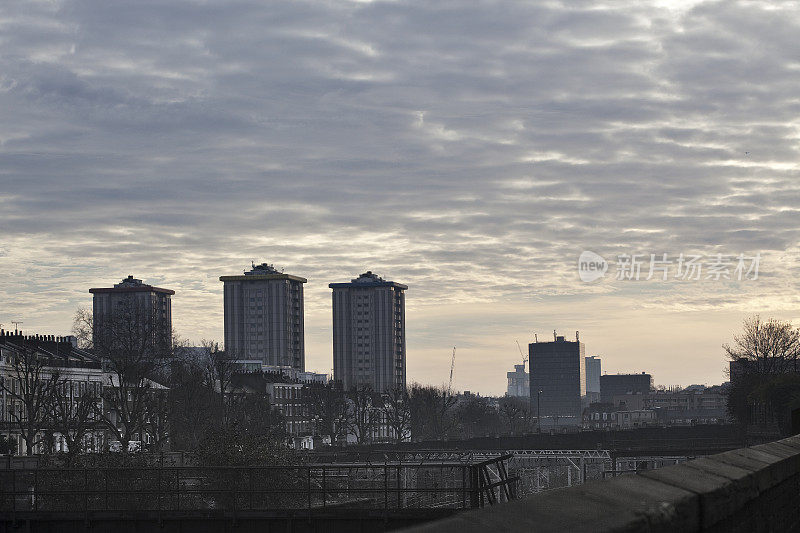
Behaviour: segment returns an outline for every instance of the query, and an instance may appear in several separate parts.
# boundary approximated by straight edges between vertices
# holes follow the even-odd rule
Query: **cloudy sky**
[[[331,370],[330,281],[346,281],[368,269],[407,285],[408,379],[437,384],[446,381],[452,347],[457,346],[456,387],[490,393],[505,391],[505,372],[520,359],[515,343],[580,331],[588,353],[602,356],[604,371],[650,371],[661,385],[724,382],[722,349],[744,317],[755,312],[788,320],[800,319],[800,196],[798,142],[800,135],[800,7],[796,2],[586,1],[505,2],[456,0],[405,2],[183,0],[6,0],[0,3],[0,323],[23,320],[23,330],[67,334],[76,307],[90,305],[89,287],[110,285],[129,274],[176,291],[172,310],[177,331],[189,340],[222,339],[222,286],[217,277],[239,273],[255,259],[309,279],[306,289],[307,365],[314,370]],[[758,279],[736,279],[734,258],[729,279],[704,279],[715,254],[751,256],[760,254]],[[590,284],[579,280],[577,260],[588,249],[609,260],[607,276]],[[620,254],[643,254],[642,279],[616,279]],[[676,278],[680,254],[702,256],[701,280]],[[665,282],[659,272],[648,280],[650,253],[674,260]]]

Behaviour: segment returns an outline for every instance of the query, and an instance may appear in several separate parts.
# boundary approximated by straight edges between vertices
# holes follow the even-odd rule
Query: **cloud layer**
[[[310,280],[306,291],[309,364],[326,371],[330,364],[330,298],[326,285],[370,269],[408,285],[409,367],[412,379],[439,383],[447,372],[449,345],[463,345],[462,387],[501,393],[506,370],[516,359],[514,342],[555,328],[581,329],[590,352],[600,351],[612,370],[653,370],[659,382],[721,381],[719,347],[744,313],[757,311],[789,318],[799,316],[800,201],[799,161],[800,7],[790,2],[518,2],[174,1],[9,1],[0,5],[0,271],[1,322],[24,319],[26,329],[47,333],[68,331],[74,307],[89,303],[88,287],[108,285],[130,273],[178,292],[173,303],[176,326],[189,339],[221,338],[221,274],[239,273],[252,259],[269,261]],[[575,262],[583,249],[611,257],[621,253],[762,254],[760,279],[749,282],[579,282]],[[629,324],[664,313],[664,320],[645,320],[653,347],[619,344]],[[704,361],[691,373],[668,358],[673,345],[687,361]]]

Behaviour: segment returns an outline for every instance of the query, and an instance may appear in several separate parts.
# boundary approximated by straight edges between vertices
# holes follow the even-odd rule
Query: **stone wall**
[[[800,531],[800,435],[778,441],[703,457],[684,464],[546,492],[509,503],[463,513],[445,520],[430,523],[408,530],[417,533],[462,533],[491,531],[558,532],[594,531],[603,532],[673,532],[710,531],[715,532]]]

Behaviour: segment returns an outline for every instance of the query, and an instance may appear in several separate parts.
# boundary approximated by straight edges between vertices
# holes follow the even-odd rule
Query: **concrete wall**
[[[463,513],[448,519],[407,530],[420,533],[461,533],[495,531],[571,532],[575,531],[622,532],[672,532],[711,531],[715,532],[800,531],[800,435],[783,440],[696,459],[684,464],[543,493],[510,503]]]

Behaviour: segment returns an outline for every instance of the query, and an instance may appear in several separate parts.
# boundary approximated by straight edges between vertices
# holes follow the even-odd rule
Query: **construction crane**
[[[456,348],[454,345],[452,354],[450,371],[448,389],[448,395],[450,394],[452,386],[455,361],[456,352]]]
[[[528,360],[528,357],[522,350],[518,340],[515,340],[516,344],[518,348],[520,354],[522,358],[523,365],[523,369],[524,371],[524,367]]]

